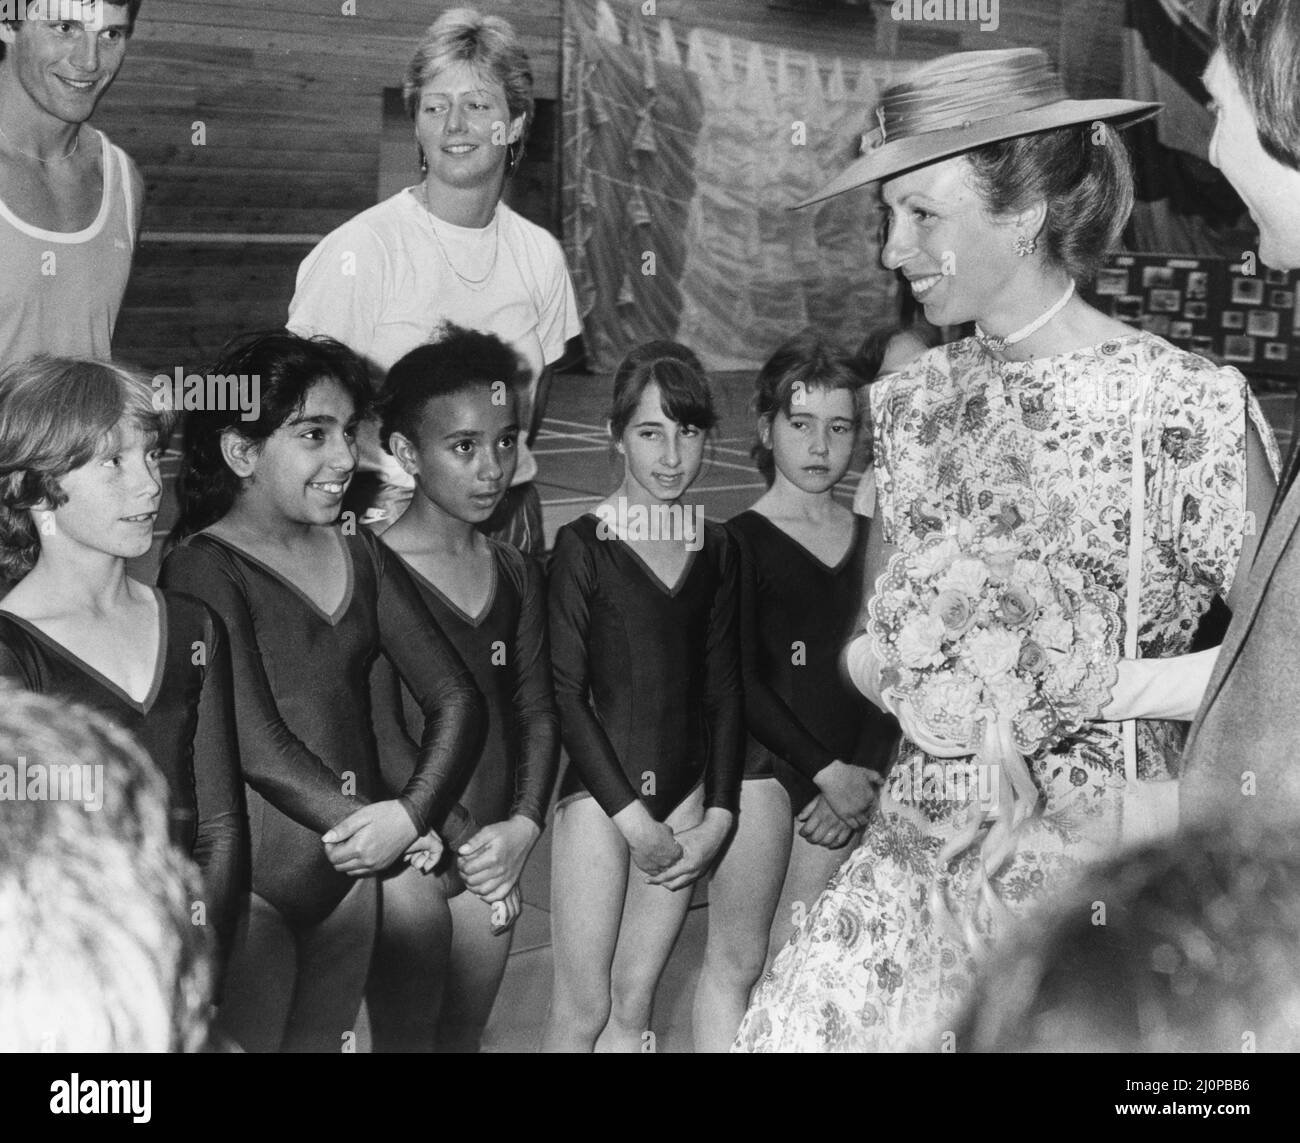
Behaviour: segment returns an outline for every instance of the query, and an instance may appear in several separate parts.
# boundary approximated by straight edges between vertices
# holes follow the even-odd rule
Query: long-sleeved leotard
[[[248,791],[254,890],[295,924],[312,924],[326,917],[350,889],[353,879],[335,871],[325,854],[320,836],[358,808],[384,796],[369,708],[368,672],[380,649],[388,652],[427,717],[417,766],[398,796],[419,831],[447,812],[457,775],[472,762],[483,719],[483,701],[462,661],[431,619],[406,571],[365,529],[344,537],[349,580],[342,603],[329,616],[289,581],[256,558],[207,533],[190,536],[164,560],[161,581],[200,597],[219,613],[230,635],[241,764]]]
[[[705,524],[702,549],[692,553],[677,585],[669,589],[622,540],[599,538],[597,518],[587,514],[559,530],[550,574],[549,605],[552,658],[563,741],[571,759],[559,786],[561,798],[588,791],[611,817],[640,797],[656,820],[663,820],[703,778],[706,806],[737,810],[744,749],[744,721],[737,627],[738,563],[732,540],[720,525]]]
[[[157,591],[160,628],[158,657],[151,689],[143,702],[134,701],[125,691],[25,619],[0,612],[0,675],[30,691],[75,702],[100,712],[134,736],[166,777],[171,795],[171,838],[176,845],[193,856],[203,875],[208,919],[224,949],[228,949],[242,899],[248,888],[247,835],[232,698],[230,650],[223,624],[203,602],[176,591]]]
[[[486,736],[474,766],[462,774],[451,792],[479,825],[500,822],[519,813],[543,828],[559,762],[559,729],[552,682],[544,580],[539,564],[512,547],[491,540],[493,584],[488,602],[478,616],[468,616],[416,570],[402,560],[428,610],[470,670],[487,704]],[[414,765],[414,745],[406,735],[419,736],[425,719],[409,688],[399,684],[391,659],[385,653],[372,670],[373,705],[382,772],[389,791],[402,790]],[[458,840],[442,820],[430,823],[455,844]]]
[[[893,718],[878,711],[846,680],[839,668],[839,655],[851,636],[860,608],[866,523],[856,516],[852,546],[835,568],[829,567],[762,514],[747,509],[726,524],[740,551],[740,641],[748,738],[745,765],[745,778],[776,777],[788,792],[793,810],[800,810],[819,793],[813,777],[833,760],[875,766],[887,760],[896,732]]]

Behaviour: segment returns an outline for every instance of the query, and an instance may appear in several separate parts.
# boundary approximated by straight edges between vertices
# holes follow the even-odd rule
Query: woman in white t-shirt
[[[287,325],[300,335],[325,334],[341,341],[367,360],[377,383],[392,364],[416,346],[431,341],[444,321],[496,334],[513,346],[528,363],[533,383],[523,413],[525,431],[540,425],[547,370],[563,355],[566,341],[581,331],[574,296],[560,245],[547,231],[523,219],[500,200],[506,180],[519,163],[533,114],[532,77],[527,57],[510,23],[469,8],[445,12],[426,32],[408,68],[404,91],[420,154],[423,181],[360,213],[327,236],[301,264]],[[537,464],[522,442],[515,484],[487,527],[493,534],[533,553],[541,550],[540,504],[532,483]],[[379,487],[364,490],[368,523],[395,520],[408,504],[414,486],[380,442],[373,422],[360,434],[361,472],[377,475]]]

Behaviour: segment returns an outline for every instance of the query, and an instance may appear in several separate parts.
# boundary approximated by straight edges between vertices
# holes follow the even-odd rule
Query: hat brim
[[[990,143],[1067,126],[1100,121],[1121,130],[1154,115],[1163,108],[1163,104],[1119,99],[1103,100],[1062,100],[1044,106],[976,122],[964,126],[931,131],[886,142],[854,162],[814,195],[795,204],[791,209],[801,209],[844,193]]]

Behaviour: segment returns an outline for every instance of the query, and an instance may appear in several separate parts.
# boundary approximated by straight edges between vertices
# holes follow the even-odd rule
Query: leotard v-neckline
[[[833,565],[824,561],[788,532],[770,518],[752,508],[747,510],[741,515],[751,515],[760,520],[824,572],[833,575],[838,574],[852,559],[857,546],[859,519],[855,515],[851,541],[841,558]]]
[[[695,564],[699,549],[687,550],[687,559],[675,582],[670,586],[634,548],[631,543],[616,535],[611,534],[610,539],[616,542],[635,562],[641,570],[659,590],[670,598],[676,598],[689,579]],[[587,513],[597,519],[594,513]]]
[[[0,616],[16,623],[51,651],[65,660],[86,676],[142,715],[148,715],[156,702],[163,685],[168,643],[167,609],[158,588],[150,587],[158,616],[158,642],[150,685],[143,699],[136,699],[124,688],[29,620],[9,611],[0,611]]]
[[[490,553],[489,567],[490,585],[486,600],[476,615],[472,615],[454,601],[431,580],[421,572],[402,554],[390,548],[414,579],[420,584],[425,587],[459,618],[469,626],[478,629],[491,613],[496,602],[499,582],[496,557]]]
[[[209,531],[198,533],[198,535],[217,542],[260,570],[293,594],[318,617],[332,627],[336,627],[349,610],[353,601],[355,586],[353,561],[340,535],[334,533],[345,567],[346,582],[344,594],[332,613],[327,611],[304,590],[277,569],[230,541]]]

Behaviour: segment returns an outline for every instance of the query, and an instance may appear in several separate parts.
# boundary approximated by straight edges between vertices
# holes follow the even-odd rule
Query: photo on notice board
[[[1269,310],[1251,311],[1248,316],[1246,331],[1248,335],[1256,337],[1273,338],[1278,337],[1279,323],[1279,315],[1277,311]]]
[[[1103,268],[1098,272],[1096,290],[1097,294],[1103,296],[1121,296],[1127,294],[1129,289],[1129,277],[1128,270],[1124,268]]]
[[[1172,289],[1151,289],[1150,294],[1149,310],[1154,313],[1177,313],[1181,307],[1182,298],[1180,291]]]
[[[1257,306],[1263,304],[1264,290],[1264,282],[1256,278],[1236,278],[1232,280],[1230,300],[1232,304]]]
[[[1113,315],[1117,318],[1125,321],[1134,322],[1140,318],[1143,308],[1143,301],[1142,297],[1134,295],[1117,297],[1114,303]]]
[[[1229,335],[1224,338],[1224,359],[1231,362],[1254,362],[1256,358],[1256,341],[1249,336]]]

